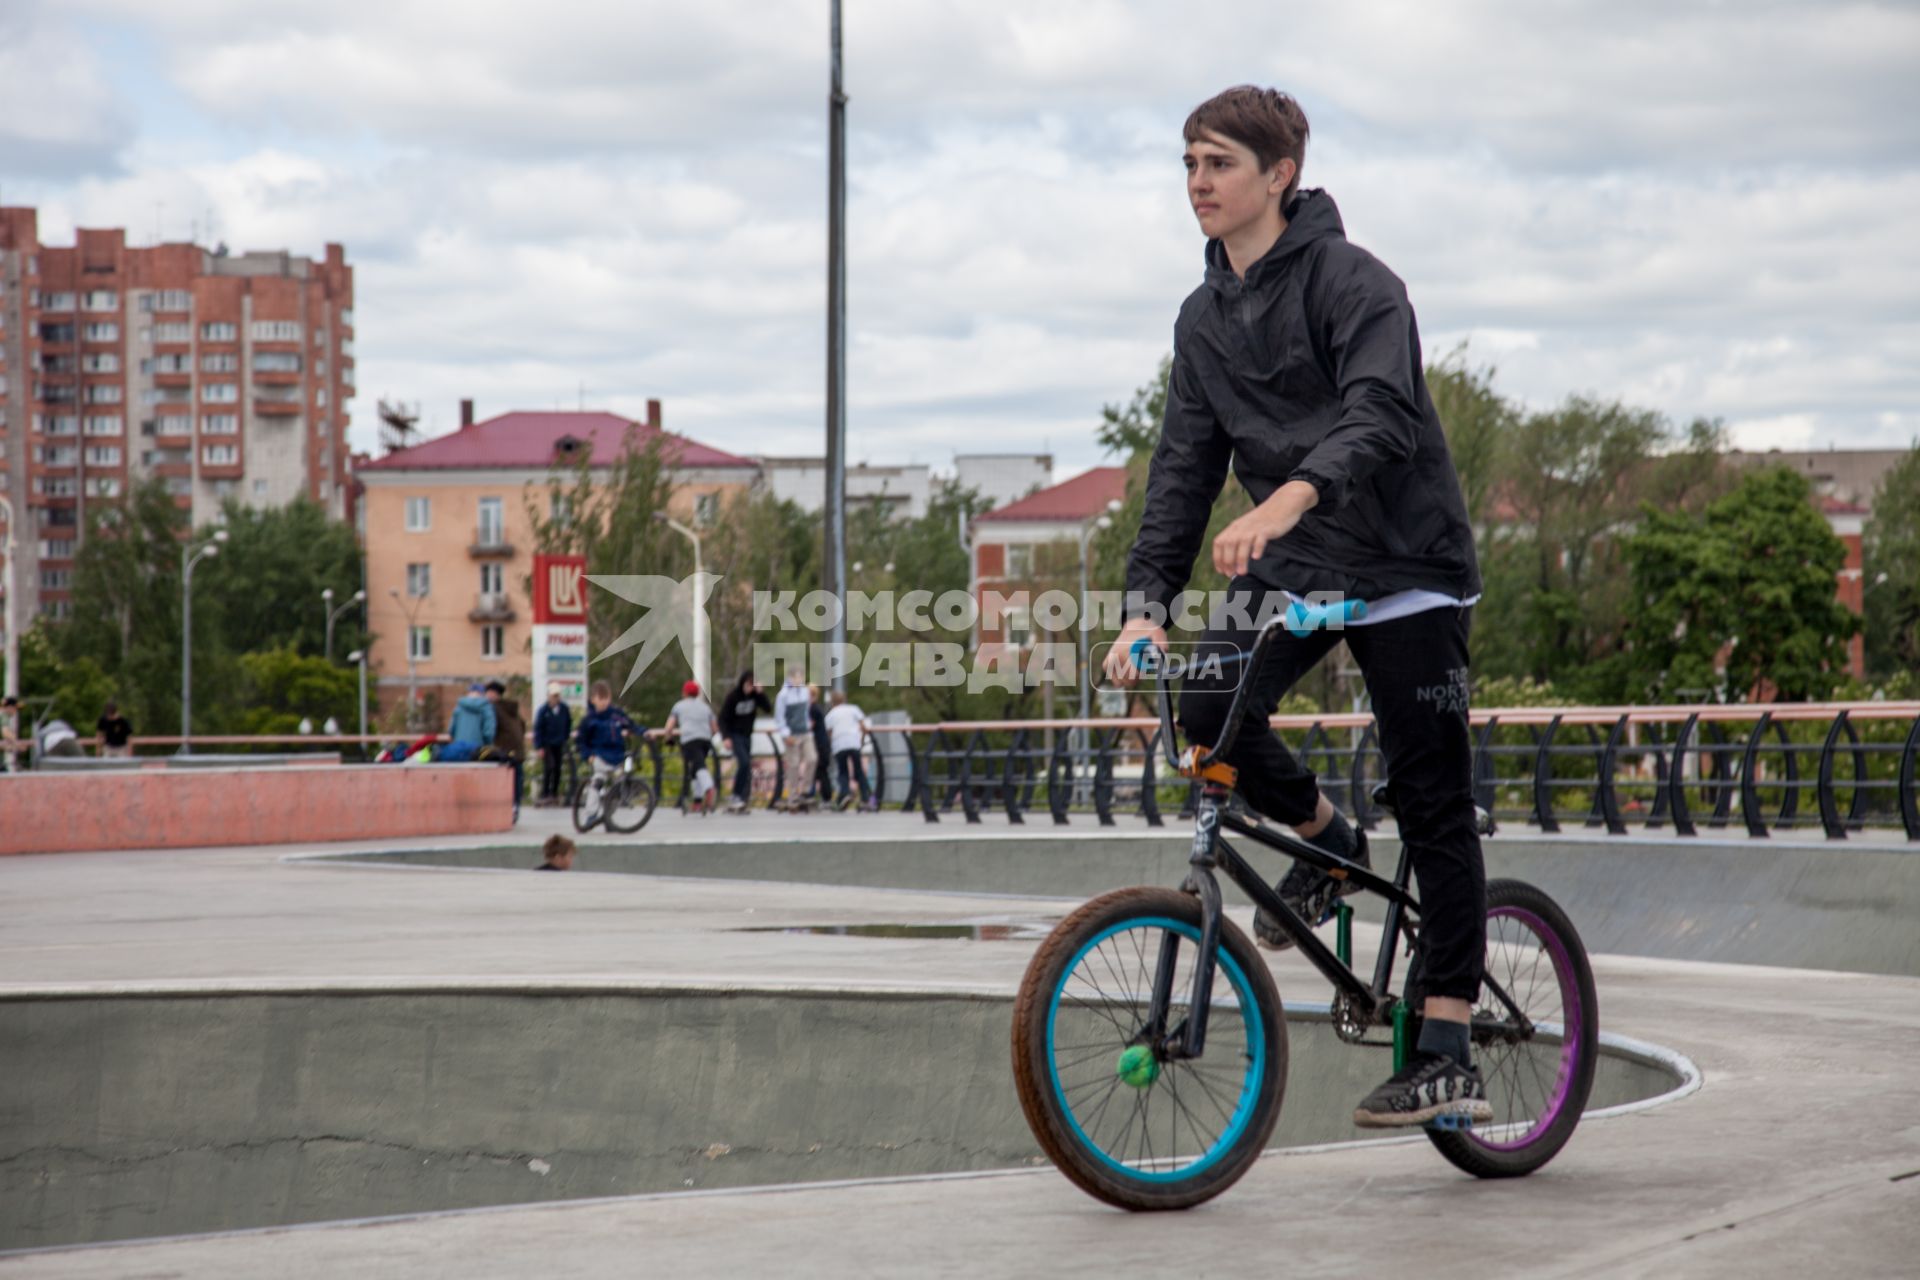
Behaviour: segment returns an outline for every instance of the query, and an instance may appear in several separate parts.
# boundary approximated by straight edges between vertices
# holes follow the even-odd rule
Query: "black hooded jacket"
[[[1230,465],[1256,505],[1289,480],[1308,480],[1319,490],[1319,503],[1250,566],[1259,581],[1302,594],[1334,590],[1365,600],[1416,587],[1467,599],[1482,589],[1464,499],[1425,380],[1416,321],[1402,282],[1367,251],[1348,243],[1335,201],[1322,190],[1303,191],[1286,210],[1288,226],[1274,246],[1240,278],[1233,273],[1221,242],[1208,242],[1206,279],[1181,307],[1161,439],[1152,457],[1142,521],[1127,569],[1126,590],[1165,608],[1185,586]]]

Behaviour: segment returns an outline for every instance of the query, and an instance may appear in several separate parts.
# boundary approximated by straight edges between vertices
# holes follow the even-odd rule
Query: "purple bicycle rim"
[[[1499,907],[1489,913],[1489,919],[1505,916],[1515,918],[1528,927],[1545,945],[1554,963],[1555,975],[1560,987],[1563,1009],[1562,1047],[1553,1094],[1545,1111],[1514,1140],[1502,1142],[1489,1139],[1470,1131],[1469,1136],[1478,1144],[1494,1151],[1521,1151],[1550,1127],[1565,1105],[1581,1049],[1580,1038],[1584,1022],[1584,1011],[1570,958],[1559,935],[1534,913],[1515,907]]]

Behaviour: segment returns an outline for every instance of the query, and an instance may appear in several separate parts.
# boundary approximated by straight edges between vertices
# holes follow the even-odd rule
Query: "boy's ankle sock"
[[[1416,1048],[1419,1052],[1445,1055],[1464,1067],[1471,1067],[1471,1045],[1469,1024],[1430,1017],[1424,1017]]]

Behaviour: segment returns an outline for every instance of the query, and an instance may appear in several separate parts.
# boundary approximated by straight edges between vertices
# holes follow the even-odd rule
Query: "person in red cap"
[[[710,812],[714,802],[712,790],[697,798],[693,796],[694,783],[706,765],[714,743],[715,719],[712,709],[702,696],[698,681],[688,680],[683,685],[683,697],[671,709],[666,725],[667,736],[671,739],[677,735],[683,759],[684,779],[683,795],[694,802],[696,808],[703,806]]]

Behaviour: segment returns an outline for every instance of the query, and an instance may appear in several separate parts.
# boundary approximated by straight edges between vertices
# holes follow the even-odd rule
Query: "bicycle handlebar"
[[[1312,605],[1296,598],[1279,614],[1262,626],[1250,650],[1220,659],[1221,664],[1245,661],[1247,672],[1236,686],[1218,742],[1200,751],[1184,770],[1179,756],[1173,716],[1172,693],[1164,659],[1167,655],[1144,636],[1136,639],[1128,652],[1135,670],[1156,680],[1163,752],[1170,766],[1177,771],[1197,771],[1227,753],[1240,730],[1252,672],[1258,671],[1278,630],[1283,629],[1302,638],[1314,631],[1365,619],[1369,606],[1357,598]]]

